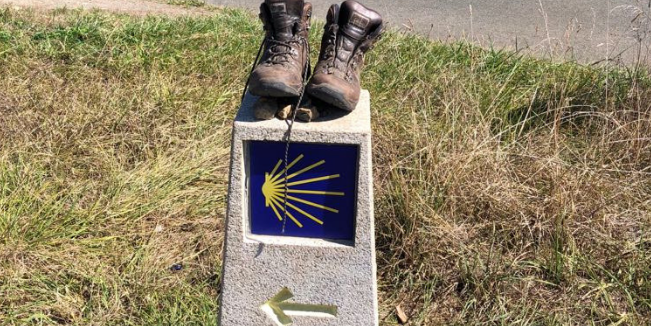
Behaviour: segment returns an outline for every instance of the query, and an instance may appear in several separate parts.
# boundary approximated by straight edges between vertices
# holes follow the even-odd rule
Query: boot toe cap
[[[288,97],[299,96],[302,85],[302,80],[300,76],[296,76],[296,74],[280,69],[272,69],[276,67],[259,66],[252,74],[249,85],[249,90],[252,94],[257,96],[280,97]]]
[[[353,111],[358,103],[360,94],[360,88],[344,80],[338,78],[332,75],[315,75],[307,86],[307,93],[311,96],[336,107],[348,111]]]

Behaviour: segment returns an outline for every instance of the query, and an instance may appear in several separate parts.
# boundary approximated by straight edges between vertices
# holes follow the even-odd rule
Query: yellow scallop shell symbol
[[[283,161],[282,159],[278,161],[273,170],[269,173],[265,173],[265,181],[261,189],[265,199],[265,206],[271,208],[279,220],[282,221],[284,216],[289,217],[298,227],[302,228],[303,224],[288,210],[290,209],[323,226],[323,221],[295,205],[302,204],[314,207],[335,213],[340,212],[336,209],[318,204],[313,202],[296,196],[303,195],[311,196],[311,195],[334,196],[345,196],[344,192],[321,191],[315,190],[305,190],[294,188],[298,186],[318,182],[331,179],[339,178],[340,174],[329,175],[313,178],[298,180],[290,182],[289,181],[298,177],[302,174],[325,164],[325,160],[320,161],[306,167],[296,172],[290,173],[290,169],[296,165],[305,156],[301,154],[289,164],[285,169],[278,171]]]

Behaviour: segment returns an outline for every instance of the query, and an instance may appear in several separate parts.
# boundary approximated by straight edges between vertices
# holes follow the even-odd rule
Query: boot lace
[[[291,45],[296,44],[300,44],[303,38],[299,38],[294,40],[286,41],[281,41],[270,38],[266,38],[264,42],[270,44],[268,51],[268,57],[265,63],[270,65],[277,64],[284,64],[289,62],[291,57],[295,57],[298,55]]]
[[[361,50],[357,49],[352,57],[350,61],[350,63],[345,75],[345,79],[349,82],[351,82],[353,78],[353,74],[356,72],[363,61],[363,53]]]
[[[265,37],[262,41],[257,52],[257,54],[253,62],[241,96],[241,101],[242,103],[248,90],[252,74],[256,67],[260,62],[264,48],[269,43],[273,44],[268,48],[269,56],[265,62],[266,64],[281,64],[289,62],[288,56],[295,56],[299,54],[290,46],[294,43],[304,44],[304,52],[306,49],[307,67],[310,63],[309,52],[309,43],[306,38],[301,37],[287,42],[279,41],[269,37]],[[309,71],[305,74],[309,74]]]
[[[310,48],[308,40],[300,36],[296,41],[303,44],[303,49],[305,57],[307,61],[303,70],[302,76],[303,82],[296,103],[293,108],[293,114],[291,115],[291,119],[287,119],[288,127],[286,138],[284,163],[285,167],[285,193],[288,193],[288,185],[287,181],[288,177],[288,159],[292,133],[293,128],[299,107],[305,95],[305,87],[307,83],[310,72],[311,63],[310,62]],[[288,45],[288,42],[282,42],[265,37],[261,43],[249,74],[241,98],[241,103],[243,103],[247,92],[252,74],[258,64],[265,45],[270,41],[274,44],[284,46],[291,49]],[[287,196],[283,196],[283,200],[284,212],[282,230],[282,234],[285,234],[287,215]],[[282,57],[286,51],[281,52],[276,50],[272,50],[278,53],[278,57]],[[269,47],[273,48],[274,46]]]
[[[329,74],[335,73],[333,69],[335,66],[335,62],[334,64],[336,53],[336,39],[339,25],[333,24],[328,32],[327,44],[323,54],[322,60],[325,62],[325,66],[323,68],[323,72]]]

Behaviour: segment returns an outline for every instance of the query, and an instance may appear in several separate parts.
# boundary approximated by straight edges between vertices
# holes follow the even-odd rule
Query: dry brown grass
[[[522,79],[517,77],[524,64],[510,61],[508,53],[499,54],[503,66],[491,71],[481,71],[472,65],[484,64],[490,55],[469,48],[468,68],[457,69],[452,62],[442,63],[445,73],[432,78],[425,67],[409,85],[393,104],[398,109],[390,114],[376,113],[375,120],[376,191],[381,197],[376,208],[385,315],[392,316],[392,306],[402,303],[412,313],[412,325],[437,325],[441,324],[606,325],[614,324],[643,325],[649,322],[651,289],[648,284],[651,262],[650,232],[651,212],[651,105],[648,87],[628,87],[618,95],[607,98],[605,86],[589,85],[567,92],[579,78],[601,78],[584,74],[581,67],[550,65],[539,73],[528,71]],[[521,113],[517,120],[509,120],[509,109]],[[587,92],[591,100],[581,102],[577,95]],[[512,97],[504,99],[502,94],[514,87]],[[547,96],[541,94],[546,87],[552,89]]]

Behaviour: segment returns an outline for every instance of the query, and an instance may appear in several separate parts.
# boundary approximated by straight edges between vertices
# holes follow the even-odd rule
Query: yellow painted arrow
[[[293,320],[288,316],[303,316],[321,318],[332,318],[337,316],[337,307],[329,305],[314,305],[285,302],[293,297],[293,295],[289,289],[285,287],[277,294],[262,305],[261,308],[278,326],[284,326],[293,325]]]

